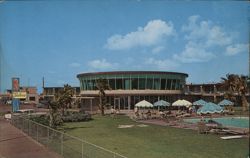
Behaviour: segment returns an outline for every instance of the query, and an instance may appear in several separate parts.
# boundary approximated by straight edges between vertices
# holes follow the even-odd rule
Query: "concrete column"
[[[127,99],[128,103],[128,110],[130,110],[131,106],[131,96],[128,96],[128,101]]]

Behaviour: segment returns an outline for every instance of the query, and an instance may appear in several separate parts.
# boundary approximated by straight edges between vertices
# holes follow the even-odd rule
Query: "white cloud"
[[[188,42],[185,46],[185,49],[179,54],[174,54],[173,58],[176,60],[177,60],[184,63],[199,62],[204,62],[208,61],[216,56],[211,52],[207,51],[202,45],[198,45],[198,44],[192,42]]]
[[[186,43],[184,48],[182,52],[179,54],[174,54],[173,57],[174,59],[184,63],[199,62],[206,62],[210,60],[215,57],[216,57],[215,53],[210,50],[222,49],[226,47],[233,42],[233,36],[225,31],[223,28],[215,24],[211,21],[210,20],[204,21],[206,20],[200,20],[200,16],[198,15],[193,15],[195,16],[190,16],[188,19],[188,24],[182,26],[182,30],[185,34],[184,39],[186,39]]]
[[[153,58],[149,58],[145,60],[145,64],[150,65],[157,68],[157,69],[164,70],[172,70],[179,66],[180,65],[176,62],[172,60],[167,59],[163,60],[158,60]]]
[[[118,64],[116,63],[110,63],[107,61],[105,60],[107,59],[100,59],[102,60],[97,59],[95,60],[91,60],[93,61],[88,62],[88,66],[92,67],[90,68],[99,69],[112,69],[118,66]]]
[[[204,46],[208,47],[215,46],[224,46],[232,43],[232,39],[233,37],[224,30],[224,29],[217,25],[213,24],[213,22],[208,20],[206,21],[203,20],[203,21],[198,22],[200,16],[197,15],[191,16],[188,18],[188,24],[183,26],[182,31],[190,33],[184,37],[186,38],[184,39],[195,41],[203,42]]]
[[[153,48],[152,51],[153,54],[156,54],[164,50],[166,48],[163,46],[160,46]]]
[[[70,63],[69,66],[72,67],[80,67],[82,65],[80,63],[74,62],[72,63]]]
[[[226,52],[225,54],[229,56],[232,56],[238,54],[242,52],[248,52],[249,50],[249,44],[233,44],[235,45],[230,45],[226,47]]]
[[[173,26],[172,22],[167,22],[160,20],[151,20],[153,21],[149,21],[145,27],[138,27],[137,31],[133,32],[131,32],[123,36],[121,35],[114,35],[109,38],[108,37],[107,43],[105,47],[111,50],[122,50],[140,46],[152,46],[156,45],[164,38],[168,36],[171,36],[175,34],[174,26]]]

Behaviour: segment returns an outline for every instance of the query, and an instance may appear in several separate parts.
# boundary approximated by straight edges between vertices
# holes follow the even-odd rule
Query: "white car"
[[[19,110],[14,113],[10,114],[12,113],[5,114],[4,117],[5,119],[10,120],[12,116],[12,115],[16,115],[25,114],[30,115],[34,113],[35,112],[34,109],[21,109],[23,110]]]
[[[11,114],[9,113],[7,114],[5,114],[4,117],[5,119],[10,120],[11,118]]]

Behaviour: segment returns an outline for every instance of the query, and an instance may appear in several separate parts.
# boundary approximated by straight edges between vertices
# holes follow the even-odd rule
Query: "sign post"
[[[16,78],[12,78],[12,112],[15,112],[19,110],[20,101],[18,97],[17,99],[15,93],[17,93],[19,92],[20,79],[15,77]]]

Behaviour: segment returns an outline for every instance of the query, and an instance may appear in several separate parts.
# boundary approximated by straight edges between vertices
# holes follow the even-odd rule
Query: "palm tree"
[[[71,107],[72,100],[73,94],[73,89],[70,85],[66,84],[63,89],[59,91],[59,93],[57,97],[57,101],[59,105],[62,109],[62,115],[64,115],[65,109],[67,109]]]
[[[104,115],[104,107],[105,107],[107,102],[105,90],[109,90],[111,89],[109,85],[107,80],[105,79],[100,78],[100,79],[97,80],[96,85],[96,86],[99,91],[99,109],[101,110],[101,114]]]
[[[247,88],[247,77],[242,75],[241,76],[234,74],[228,74],[227,73],[226,78],[222,77],[222,86],[226,89],[225,98],[227,98],[235,102],[236,100],[235,94],[239,95],[241,99],[240,98],[243,109],[243,111],[246,111],[247,109],[248,103],[246,98]]]
[[[50,127],[55,128],[63,123],[61,115],[59,111],[58,112],[59,106],[57,101],[49,101],[49,125]]]

